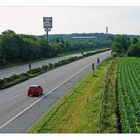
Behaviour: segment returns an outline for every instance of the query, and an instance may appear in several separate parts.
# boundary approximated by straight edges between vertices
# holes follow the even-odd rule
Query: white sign
[[[52,28],[52,17],[43,17],[43,27],[46,28]]]

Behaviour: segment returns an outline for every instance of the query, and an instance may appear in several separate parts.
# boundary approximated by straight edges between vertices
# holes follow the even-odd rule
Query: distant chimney
[[[108,34],[108,26],[106,26],[106,34]]]

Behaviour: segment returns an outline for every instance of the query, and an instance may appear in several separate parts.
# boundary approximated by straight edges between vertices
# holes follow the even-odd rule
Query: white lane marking
[[[7,100],[9,101],[19,96],[22,96],[19,94],[17,95],[12,97]]]
[[[37,100],[26,108],[15,116],[11,119],[7,121],[7,122],[0,126],[0,129],[4,128],[4,127],[14,120],[21,115],[26,111],[31,108],[31,107],[37,103],[45,97],[55,90],[59,87],[63,85],[65,83],[71,79],[75,76],[79,74],[79,73],[83,71],[90,66],[91,66],[92,63],[91,63],[76,73],[74,74],[63,82],[59,85],[50,91],[41,98]],[[94,60],[93,62],[95,62]]]
[[[37,103],[45,97],[55,90],[59,87],[63,85],[65,83],[71,79],[75,76],[79,74],[79,73],[83,71],[91,65],[91,63],[76,73],[71,76],[71,77],[67,79],[56,87],[50,91],[42,97],[37,100],[26,108],[22,111],[16,115],[11,119],[7,121],[7,122],[0,126],[0,129],[4,128],[4,127],[14,120],[21,115],[26,111],[31,108],[31,107]]]

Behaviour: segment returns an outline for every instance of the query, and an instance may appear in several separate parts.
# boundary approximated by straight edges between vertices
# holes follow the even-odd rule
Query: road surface
[[[92,65],[90,64],[95,63],[96,63],[97,59],[99,56],[101,61],[111,56],[111,51],[108,51],[88,57],[60,67],[36,77],[30,79],[26,81],[9,88],[0,91],[0,133],[25,133],[27,130],[29,128],[55,103],[63,96],[65,95],[67,91],[71,88],[86,74],[91,71]],[[39,84],[43,87],[44,91],[43,95],[39,97],[28,97],[27,95],[27,91],[28,87],[33,84]]]
[[[22,65],[13,67],[2,69],[0,71],[0,79],[4,78],[5,77],[9,77],[13,75],[14,74],[19,74],[25,72],[29,70],[29,64],[24,64]],[[52,59],[43,60],[36,62],[31,63],[31,67],[33,68],[40,67],[43,65],[51,63],[53,64],[62,60],[67,59],[71,57],[77,56],[81,56],[81,54],[79,53],[75,54],[73,54],[59,57],[51,58]]]

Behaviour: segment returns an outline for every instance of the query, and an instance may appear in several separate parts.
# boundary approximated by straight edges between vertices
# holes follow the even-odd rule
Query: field
[[[104,92],[104,84],[107,72],[110,67],[112,60],[108,60],[104,62],[94,71],[94,75],[92,72],[85,77],[76,85],[75,89],[71,89],[68,93],[64,98],[60,100],[60,102],[56,104],[45,114],[43,118],[38,121],[28,132],[33,133],[96,133],[99,129],[99,123],[100,119],[99,115],[102,110],[102,99]],[[103,120],[104,119],[112,118],[111,121],[109,119],[109,126],[104,124],[103,122],[104,130],[103,132],[116,132],[116,119],[114,113],[115,109],[113,108],[111,113],[110,111],[110,116],[104,116]],[[114,104],[114,96],[113,98],[112,103],[108,102],[105,104]]]
[[[118,105],[120,118],[121,130],[124,133],[136,133],[140,132],[140,58],[130,57],[123,57],[125,58],[121,58],[118,69],[117,78],[118,90],[117,88],[118,94]]]

